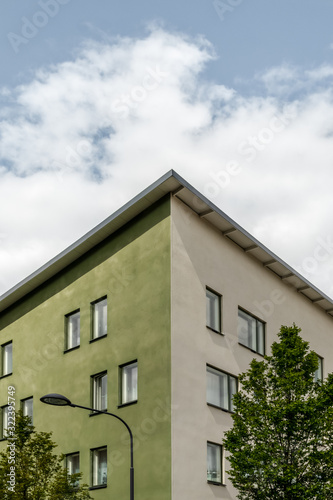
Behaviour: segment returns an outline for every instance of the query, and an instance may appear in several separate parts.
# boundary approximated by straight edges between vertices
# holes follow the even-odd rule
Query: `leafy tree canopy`
[[[271,356],[265,356],[263,361],[252,360],[249,370],[239,377],[241,389],[234,397],[235,412],[232,416],[234,426],[225,434],[224,445],[229,454],[230,468],[229,474],[232,482],[239,492],[238,498],[242,500],[329,500],[333,498],[333,374],[329,375],[325,381],[314,381],[314,374],[318,367],[318,357],[313,351],[309,351],[309,345],[300,336],[300,329],[294,325],[290,327],[282,326],[278,335],[280,341],[273,343]]]
[[[6,500],[82,500],[91,499],[87,485],[77,485],[82,473],[69,475],[63,465],[64,456],[57,456],[54,452],[56,445],[51,438],[52,433],[40,432],[35,432],[30,417],[23,416],[21,412],[16,412],[15,417],[15,432],[13,436],[8,436],[8,440],[6,450],[0,454],[0,498]]]

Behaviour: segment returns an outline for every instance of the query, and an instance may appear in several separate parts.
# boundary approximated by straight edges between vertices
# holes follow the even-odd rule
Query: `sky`
[[[333,231],[332,227],[333,131],[333,2],[329,0],[224,0],[167,1],[153,0],[119,2],[79,0],[18,0],[2,3],[0,27],[0,295],[51,259],[172,168],[239,224],[326,294],[333,299]]]

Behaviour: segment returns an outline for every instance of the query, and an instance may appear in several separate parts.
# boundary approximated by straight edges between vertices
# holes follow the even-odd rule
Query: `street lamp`
[[[133,444],[133,435],[131,430],[127,423],[123,419],[116,415],[105,411],[102,411],[72,403],[68,398],[62,395],[53,393],[52,394],[48,394],[40,398],[40,401],[44,403],[56,406],[66,406],[75,407],[83,409],[97,413],[109,415],[114,417],[121,421],[124,424],[128,431],[130,436],[130,496],[130,500],[134,500],[134,477]]]

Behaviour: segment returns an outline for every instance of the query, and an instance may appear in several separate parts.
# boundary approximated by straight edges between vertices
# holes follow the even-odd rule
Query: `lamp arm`
[[[127,423],[120,417],[119,416],[109,412],[98,410],[91,408],[72,403],[68,406],[84,409],[90,411],[92,411],[96,413],[109,415],[114,417],[122,422],[128,430],[130,437],[131,463],[131,467],[133,470],[133,435],[131,430]]]

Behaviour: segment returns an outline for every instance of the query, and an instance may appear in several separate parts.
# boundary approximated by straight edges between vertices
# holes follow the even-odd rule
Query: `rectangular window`
[[[315,382],[324,380],[323,379],[323,358],[317,355],[318,361],[318,367],[314,374],[314,380]]]
[[[24,416],[29,416],[31,419],[31,424],[33,424],[33,398],[31,397],[21,401],[21,405],[22,411]]]
[[[238,309],[238,337],[239,343],[264,356],[265,350],[265,342],[264,323],[251,315],[240,309]]]
[[[1,407],[1,432],[0,439],[4,439],[7,437],[8,419],[8,405],[4,405],[6,406]]]
[[[233,406],[232,397],[237,391],[237,378],[207,365],[207,403],[228,411],[233,411]]]
[[[80,312],[79,310],[69,314],[65,316],[65,322],[66,336],[65,347],[66,350],[72,349],[80,345]]]
[[[80,467],[79,452],[75,453],[74,453],[66,455],[65,460],[66,458],[66,467],[68,471],[68,474],[72,475],[80,472]]]
[[[9,343],[4,344],[1,346],[2,370],[1,375],[3,376],[8,375],[12,373],[12,342],[7,342]]]
[[[221,445],[208,442],[207,445],[207,481],[219,484],[222,484],[222,447]]]
[[[125,404],[130,403],[137,401],[138,395],[138,365],[137,361],[124,365],[120,367],[121,373],[121,404]]]
[[[221,332],[221,296],[206,288],[206,325],[210,328],[217,332]]]
[[[103,411],[107,411],[107,374],[108,373],[105,372],[92,376],[92,400],[93,408],[97,410]]]
[[[80,471],[80,460],[79,451],[75,453],[69,454],[65,456],[66,467],[69,475],[78,474]],[[74,487],[75,485],[75,487],[79,485],[79,481],[75,481]]]
[[[107,298],[103,298],[91,304],[92,308],[92,339],[96,339],[103,336],[107,335]]]
[[[91,450],[92,477],[92,487],[106,486],[107,482],[107,447],[100,448]]]

